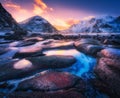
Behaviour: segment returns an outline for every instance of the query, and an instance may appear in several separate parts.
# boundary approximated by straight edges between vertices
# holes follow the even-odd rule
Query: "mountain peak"
[[[34,16],[30,18],[25,20],[26,21],[24,21],[20,23],[21,27],[22,27],[28,31],[36,33],[34,32],[42,33],[43,32],[50,33],[58,31],[46,20],[42,17],[40,16]]]

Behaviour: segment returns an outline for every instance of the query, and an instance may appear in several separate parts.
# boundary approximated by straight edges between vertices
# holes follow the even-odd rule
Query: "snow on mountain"
[[[84,20],[77,24],[72,25],[67,31],[67,32],[80,33],[86,33],[84,32],[89,33],[119,33],[120,31],[120,15],[119,17],[105,16],[103,17],[98,17],[92,18],[89,20]]]
[[[36,16],[32,17],[20,23],[20,26],[28,31],[32,32],[33,33],[52,33],[57,31],[48,21],[43,18],[39,16]]]

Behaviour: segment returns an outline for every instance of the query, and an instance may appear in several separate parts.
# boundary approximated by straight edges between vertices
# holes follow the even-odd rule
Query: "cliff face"
[[[0,2],[0,30],[2,31],[3,30],[14,31],[15,33],[13,34],[26,34],[25,30],[22,29],[12,16],[2,5]]]

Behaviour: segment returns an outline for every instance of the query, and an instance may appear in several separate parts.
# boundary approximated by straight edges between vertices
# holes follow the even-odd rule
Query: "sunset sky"
[[[3,5],[13,16],[18,22],[20,22],[30,17],[37,15],[41,16],[46,19],[52,24],[58,28],[59,29],[63,29],[67,28],[73,24],[77,23],[80,21],[78,20],[88,19],[95,16],[108,15],[112,15],[117,16],[115,15],[120,15],[120,11],[119,8],[120,4],[120,0],[0,0],[0,1]]]

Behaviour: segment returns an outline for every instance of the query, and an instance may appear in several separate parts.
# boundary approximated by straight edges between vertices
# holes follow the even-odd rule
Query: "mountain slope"
[[[48,21],[43,18],[39,16],[36,16],[32,17],[20,23],[21,27],[27,30],[28,31],[35,33],[52,33],[57,31]]]
[[[17,23],[9,12],[7,12],[6,8],[5,10],[1,3],[0,2],[0,31],[6,30],[11,31],[13,31],[18,34],[20,33],[21,34],[25,34],[26,32],[21,28],[20,27],[18,23]]]
[[[82,33],[86,32],[87,33],[119,33],[120,31],[120,15],[119,17],[105,16],[103,17],[99,17],[93,18],[89,20],[81,21],[81,22],[70,27],[67,31],[77,33]]]

